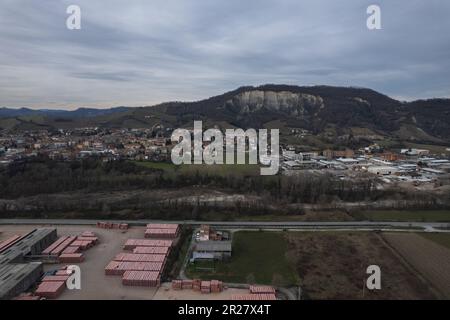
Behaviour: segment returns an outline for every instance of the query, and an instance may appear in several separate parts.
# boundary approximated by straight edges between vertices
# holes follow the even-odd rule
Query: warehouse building
[[[45,228],[43,229],[36,229],[22,237],[18,239],[10,245],[0,251],[0,299],[10,299],[29,289],[33,284],[37,282],[43,273],[43,267],[41,262],[28,262],[34,257],[40,255],[43,249],[47,247],[56,240],[57,236],[56,229],[51,229]]]
[[[398,173],[399,171],[399,169],[395,167],[391,166],[373,166],[368,168],[368,172],[378,175],[393,175]]]
[[[193,253],[193,257],[198,256],[196,257],[207,256],[212,257],[218,260],[225,260],[231,257],[232,251],[232,246],[231,241],[203,241],[196,244],[195,249]]]

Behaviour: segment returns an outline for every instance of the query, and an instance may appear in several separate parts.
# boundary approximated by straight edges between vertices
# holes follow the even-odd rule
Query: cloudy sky
[[[301,85],[314,85],[319,84],[369,87],[399,99],[408,100],[419,98],[450,97],[450,0],[402,0],[390,1],[351,0],[347,1],[325,0],[110,0],[0,0],[0,107],[66,108],[71,109],[81,106],[103,107],[152,105],[159,102],[177,100],[196,100],[225,92],[244,85],[257,85],[267,83],[281,83]],[[368,30],[366,26],[366,8],[373,3],[381,5],[382,30]],[[66,9],[71,3],[81,7],[81,30],[67,30],[66,25]]]

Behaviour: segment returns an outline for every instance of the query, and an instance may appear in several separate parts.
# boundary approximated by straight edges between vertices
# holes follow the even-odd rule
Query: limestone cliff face
[[[296,93],[285,91],[276,92],[272,91],[252,90],[250,91],[242,92],[226,102],[226,107],[231,109],[240,114],[244,114],[253,113],[262,110],[267,110],[277,112],[284,112],[294,116],[301,116],[307,113],[313,113],[324,107],[324,103],[321,97],[308,94]]]

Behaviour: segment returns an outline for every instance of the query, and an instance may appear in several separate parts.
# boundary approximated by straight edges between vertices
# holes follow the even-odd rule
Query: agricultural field
[[[295,285],[299,280],[292,265],[288,260],[285,254],[287,247],[287,242],[283,232],[244,231],[240,231],[233,234],[233,251],[231,261],[227,262],[216,262],[215,266],[210,263],[206,265],[190,265],[186,270],[189,277],[194,278],[198,277],[202,279],[218,279],[226,282],[241,283],[248,283],[269,284],[285,286]],[[214,270],[203,270],[207,268],[214,268]]]
[[[375,221],[406,221],[429,222],[445,222],[450,221],[450,210],[368,210],[361,213],[362,217],[368,220]]]
[[[392,246],[425,278],[439,291],[441,298],[450,299],[450,249],[442,244],[448,244],[449,238],[436,234],[424,236],[416,234],[385,234],[384,236],[391,246]],[[434,240],[426,239],[429,238]]]
[[[295,266],[298,276],[301,280],[301,284],[305,298],[312,299],[432,299],[436,296],[429,284],[422,280],[402,262],[400,258],[388,247],[379,234],[366,232],[290,232],[286,234],[288,243],[287,258]],[[370,265],[378,265],[381,269],[381,290],[370,291],[363,288],[367,279],[366,268]]]
[[[432,241],[436,243],[444,246],[450,249],[450,233],[421,233],[419,234],[427,239]]]

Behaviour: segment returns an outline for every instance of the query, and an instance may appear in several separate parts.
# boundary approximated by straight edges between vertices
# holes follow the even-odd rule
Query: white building
[[[335,160],[337,161],[344,164],[349,165],[359,164],[360,160],[352,158],[339,158]]]
[[[372,166],[368,168],[368,172],[378,175],[391,175],[395,174],[399,172],[399,169],[395,167],[391,166]]]
[[[429,154],[429,150],[425,149],[418,149],[411,148],[407,149],[401,149],[401,152],[399,153],[412,156],[416,156],[427,155]]]

